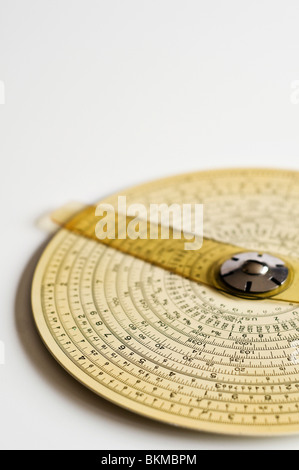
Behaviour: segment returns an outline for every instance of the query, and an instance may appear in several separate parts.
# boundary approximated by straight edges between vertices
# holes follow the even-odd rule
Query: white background
[[[207,168],[253,166],[299,168],[299,106],[291,102],[291,83],[299,79],[299,0],[0,0],[0,78],[5,84],[5,105],[0,105],[1,211],[1,280],[0,339],[6,346],[5,364],[0,366],[0,448],[175,449],[299,449],[299,436],[275,438],[236,438],[184,431],[146,420],[112,405],[89,392],[67,375],[46,352],[34,329],[30,306],[30,285],[33,268],[47,235],[36,227],[36,221],[39,216],[71,200],[89,202],[133,184],[176,173]]]

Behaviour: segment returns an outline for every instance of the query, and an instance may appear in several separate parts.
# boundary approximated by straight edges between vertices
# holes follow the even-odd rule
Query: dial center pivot
[[[269,270],[269,266],[263,263],[257,261],[251,260],[247,260],[244,264],[242,268],[242,271],[250,275],[265,275]]]
[[[220,269],[220,275],[223,281],[230,287],[239,291],[250,293],[265,293],[274,291],[284,285],[289,276],[289,269],[281,259],[268,254],[263,254],[255,252],[246,252],[235,255],[223,263]]]

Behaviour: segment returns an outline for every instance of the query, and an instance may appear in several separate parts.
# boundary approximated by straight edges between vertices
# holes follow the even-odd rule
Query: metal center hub
[[[279,288],[287,281],[289,274],[289,269],[282,260],[271,255],[254,252],[236,254],[234,257],[224,262],[220,269],[220,276],[225,283],[232,288],[243,292],[252,293],[265,293],[273,291]]]
[[[264,275],[268,272],[269,268],[266,264],[262,263],[252,260],[247,260],[249,261],[245,262],[242,268],[242,271],[245,273],[252,275]]]

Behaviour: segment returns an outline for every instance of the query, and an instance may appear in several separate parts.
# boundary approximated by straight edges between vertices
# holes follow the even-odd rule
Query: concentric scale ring
[[[213,254],[208,246],[199,264],[192,264],[192,256],[188,258],[188,267],[179,253],[173,253],[173,261],[183,274],[186,267],[199,282],[192,281],[108,246],[83,237],[66,229],[60,229],[53,238],[40,259],[33,282],[32,297],[34,317],[39,331],[47,347],[62,366],[85,386],[116,404],[147,417],[186,428],[232,434],[277,434],[299,432],[299,372],[294,344],[299,338],[299,304],[268,299],[241,298],[201,283],[200,276]],[[125,192],[128,203],[204,204],[204,233],[209,239],[232,244],[248,252],[273,254],[282,259],[299,259],[299,175],[295,172],[267,170],[224,170],[184,175],[152,183]],[[245,276],[268,278],[273,267],[269,261],[258,265],[251,255],[240,268]],[[227,260],[218,246],[221,264]],[[105,201],[114,204],[118,196],[114,196]],[[284,285],[287,293],[287,285],[292,279],[288,277]],[[159,248],[155,254],[159,259]]]

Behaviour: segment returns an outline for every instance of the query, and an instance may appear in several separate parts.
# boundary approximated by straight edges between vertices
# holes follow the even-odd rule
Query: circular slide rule
[[[299,290],[297,303],[288,294],[292,288],[292,279],[296,277],[299,255],[299,173],[281,170],[242,169],[211,171],[182,175],[139,186],[122,192],[129,204],[204,204],[204,238],[213,242],[210,252],[228,245],[236,248],[234,256],[219,252],[215,284],[207,283],[152,261],[152,257],[140,257],[83,235],[66,227],[59,229],[46,248],[38,264],[33,282],[32,299],[35,322],[46,346],[61,365],[73,376],[91,390],[114,403],[141,415],[167,423],[196,430],[243,435],[292,433],[299,431],[299,366],[296,352],[299,345]],[[104,201],[115,205],[117,195]],[[197,252],[188,251],[188,263]],[[266,297],[259,296],[261,291],[268,293]],[[182,270],[182,257],[177,260]]]

